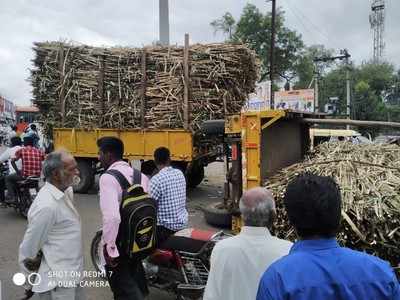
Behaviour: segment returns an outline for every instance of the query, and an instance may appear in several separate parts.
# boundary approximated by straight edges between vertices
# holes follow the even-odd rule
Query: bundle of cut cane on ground
[[[50,126],[77,128],[141,128],[142,112],[146,123],[145,128],[182,128],[184,124],[184,47],[108,48],[90,47],[56,42],[34,43],[33,50],[35,54],[30,78],[33,88],[33,103],[39,107],[44,122]],[[189,116],[191,128],[196,131],[204,120],[223,118],[227,114],[238,113],[246,100],[248,94],[254,90],[259,72],[259,64],[254,52],[240,44],[209,44],[189,46]],[[144,91],[144,111],[140,108]]]
[[[278,216],[274,226],[274,232],[280,237],[295,240],[296,236],[294,230],[289,224],[282,200],[287,184],[300,173],[309,172],[324,176],[332,176],[340,186],[342,197],[342,223],[338,238],[340,243],[345,246],[375,255],[390,262],[399,275],[400,259],[400,148],[396,145],[356,145],[346,142],[322,143],[303,162],[287,167],[267,181],[266,187],[272,190],[276,198]]]

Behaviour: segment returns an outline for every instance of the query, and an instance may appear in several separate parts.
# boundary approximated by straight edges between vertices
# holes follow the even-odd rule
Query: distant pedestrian
[[[15,136],[11,138],[11,147],[6,149],[0,156],[0,163],[8,162],[8,174],[16,174],[17,170],[16,171],[12,165],[11,160],[11,159],[15,157],[15,153],[20,149],[22,148],[21,143],[22,145],[21,139],[17,136]],[[0,202],[4,202],[5,200],[5,177],[0,179]],[[19,160],[15,162],[18,168],[18,169],[22,169],[22,162],[23,161]]]
[[[33,139],[30,137],[25,137],[24,140],[24,147],[23,147],[15,152],[15,156],[11,160],[11,164],[16,172],[15,174],[11,174],[6,177],[6,184],[8,195],[8,199],[5,201],[15,202],[15,190],[17,186],[17,182],[21,180],[30,176],[40,177],[41,172],[42,168],[42,162],[44,159],[44,152],[34,147],[33,146]],[[17,165],[17,161],[22,160],[22,170]]]
[[[7,138],[10,143],[11,139],[12,138],[14,137],[17,136],[17,126],[13,125],[10,126],[10,131],[8,133]]]
[[[335,237],[340,227],[341,211],[341,194],[338,186],[332,178],[305,173],[300,175],[288,184],[284,198],[284,204],[290,221],[299,236],[299,240],[292,247],[289,254],[271,265],[263,275],[258,290],[257,300],[363,300],[367,299],[394,300],[400,300],[400,290],[399,283],[392,269],[388,263],[374,256],[339,246]]]
[[[276,214],[275,205],[272,193],[264,188],[259,187],[248,190],[244,193],[240,201],[240,211],[244,225],[237,236],[223,240],[217,243],[212,252],[211,259],[211,267],[203,299],[206,300],[217,300],[224,299],[235,300],[256,299],[257,289],[261,277],[266,268],[272,263],[281,257],[288,254],[292,243],[288,241],[272,236],[269,230]]]
[[[21,116],[19,120],[19,123],[15,126],[17,126],[17,133],[18,135],[22,135],[28,127],[30,125],[26,122],[25,121],[23,116]]]
[[[27,137],[31,137],[33,141],[33,146],[37,148],[39,148],[39,140],[40,142],[39,134],[37,130],[37,128],[35,124],[31,124],[28,128],[26,133],[24,134],[24,138]]]

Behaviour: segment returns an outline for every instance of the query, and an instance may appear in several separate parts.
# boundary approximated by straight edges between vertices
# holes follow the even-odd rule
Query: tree
[[[386,120],[386,113],[385,106],[380,98],[366,81],[362,80],[355,85],[354,92],[353,106],[354,108],[353,117],[358,120]]]
[[[228,35],[229,40],[231,40],[234,29],[235,24],[235,20],[231,14],[232,13],[226,12],[220,19],[216,19],[209,24],[214,28],[214,34],[220,31],[224,34]]]
[[[211,22],[211,26],[217,31],[221,31],[230,35],[229,41],[234,42],[240,42],[246,44],[257,53],[262,62],[261,71],[261,75],[262,79],[266,78],[269,73],[269,59],[271,35],[271,13],[263,14],[255,5],[247,4],[244,8],[241,17],[235,25],[233,17],[231,19],[231,14],[227,13],[220,19]],[[283,78],[288,79],[293,77],[293,67],[297,59],[299,53],[302,49],[304,45],[300,35],[284,26],[284,11],[278,10],[276,18],[276,37],[275,60],[275,66],[276,78]]]
[[[234,41],[240,42],[248,44],[250,48],[254,49],[262,61],[262,66],[261,73],[262,79],[266,78],[269,73],[270,63],[269,58],[271,39],[272,16],[271,13],[264,14],[253,4],[246,5],[240,18],[236,26],[236,30],[233,36]],[[292,77],[293,70],[293,66],[297,58],[298,53],[300,52],[304,45],[300,35],[284,26],[284,12],[278,9],[276,17],[276,38],[274,55],[275,59],[275,77],[288,79]]]
[[[326,49],[323,45],[313,45],[303,49],[299,55],[298,59],[294,67],[294,70],[296,74],[297,80],[294,86],[295,89],[301,89],[308,88],[314,76],[315,70],[322,76],[326,73],[325,72],[334,64],[331,62],[321,62],[317,64],[317,70],[315,68],[314,58],[329,57],[334,54],[334,50],[330,49]]]
[[[373,63],[363,63],[357,70],[356,75],[356,79],[365,81],[370,87],[371,91],[373,91],[376,95],[380,96],[384,93],[388,92],[393,83],[394,79],[394,66],[388,63],[383,63],[379,64]]]

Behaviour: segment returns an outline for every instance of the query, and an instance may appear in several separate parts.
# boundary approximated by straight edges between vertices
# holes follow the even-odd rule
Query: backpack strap
[[[117,170],[113,169],[109,169],[111,170],[108,170],[104,173],[107,174],[112,175],[118,181],[120,185],[122,190],[127,190],[130,186],[130,184],[123,174]]]
[[[141,185],[141,172],[138,170],[134,168],[133,169],[133,184],[136,184]]]

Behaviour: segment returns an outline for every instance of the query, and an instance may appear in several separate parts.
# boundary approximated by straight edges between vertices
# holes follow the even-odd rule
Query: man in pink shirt
[[[103,174],[100,178],[99,184],[100,192],[100,205],[103,223],[102,228],[103,234],[102,238],[104,246],[104,253],[106,264],[107,275],[115,300],[120,300],[143,299],[148,292],[144,271],[140,261],[133,261],[126,256],[123,251],[119,251],[116,243],[121,220],[120,211],[120,204],[122,196],[122,189],[117,179],[112,174]],[[132,185],[133,177],[133,170],[128,163],[123,160],[124,146],[122,141],[115,137],[103,137],[96,142],[99,148],[99,159],[102,165],[105,170],[118,170]],[[143,173],[141,176],[141,185],[146,193],[148,189],[148,179]]]

